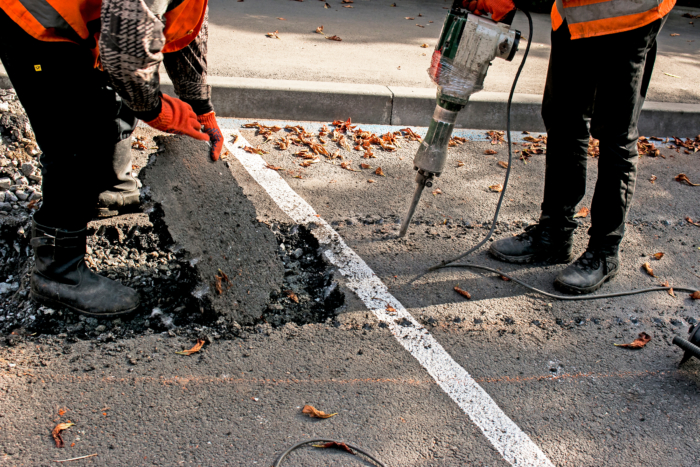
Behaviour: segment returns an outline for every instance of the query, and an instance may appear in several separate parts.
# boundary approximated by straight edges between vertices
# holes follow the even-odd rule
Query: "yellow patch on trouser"
[[[41,71],[41,65],[34,65],[35,72],[36,71],[38,72]]]

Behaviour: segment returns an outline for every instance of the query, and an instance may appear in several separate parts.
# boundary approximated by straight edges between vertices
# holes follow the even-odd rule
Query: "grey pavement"
[[[426,266],[465,250],[484,237],[498,196],[486,187],[501,182],[505,171],[496,163],[506,158],[505,146],[473,141],[449,150],[448,168],[436,184],[442,193],[425,193],[406,241],[394,238],[413,187],[412,158],[419,143],[403,143],[398,152],[375,151],[376,159],[362,159],[360,151],[341,151],[357,170],[361,161],[384,169],[384,178],[363,170],[353,173],[327,161],[302,169],[292,150],[280,151],[250,130],[242,131],[246,140],[268,151],[264,160],[283,169],[282,176],[371,267],[391,292],[557,466],[695,466],[700,465],[697,408],[700,398],[700,362],[693,360],[678,370],[681,351],[669,343],[700,318],[700,303],[679,292],[676,298],[660,293],[589,302],[562,302],[543,298],[492,275],[453,269],[420,277]],[[346,303],[336,322],[276,328],[263,324],[237,338],[216,340],[188,358],[173,353],[193,345],[183,338],[149,334],[108,342],[31,335],[12,346],[0,346],[0,437],[6,465],[54,465],[53,460],[98,453],[81,465],[270,465],[276,454],[297,441],[317,436],[338,437],[377,454],[388,466],[508,466],[469,419],[351,292],[346,292]],[[680,184],[673,179],[681,171],[692,181],[700,180],[696,154],[684,154],[659,143],[664,158],[641,157],[638,184],[622,248],[622,272],[600,292],[653,286],[667,280],[675,286],[700,287],[700,230],[683,218],[699,219],[698,188]],[[538,216],[545,156],[533,156],[526,164],[517,159],[496,237],[512,235]],[[225,160],[264,223],[289,222],[288,218],[236,160],[230,156]],[[502,270],[552,293],[552,280],[563,266],[509,265],[490,259],[482,250],[470,260]],[[289,466],[349,466],[362,464],[341,454],[307,448],[290,458]],[[49,432],[59,420],[77,423],[65,433],[66,449],[55,449]],[[613,343],[630,342],[644,330],[653,340],[639,352],[613,347]],[[328,420],[308,419],[299,413],[305,403],[338,415]],[[597,172],[597,160],[589,160],[588,194],[580,206],[589,206]],[[583,218],[576,234],[575,251],[584,250],[590,218]],[[657,277],[647,276],[640,266],[650,260]],[[469,301],[452,290],[456,284],[472,293]],[[666,253],[660,261],[649,259],[656,252]],[[498,154],[484,156],[484,150],[494,148]]]

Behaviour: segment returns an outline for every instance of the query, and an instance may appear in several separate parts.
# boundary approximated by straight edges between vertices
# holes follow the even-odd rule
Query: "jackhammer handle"
[[[697,346],[690,342],[684,339],[677,336],[673,338],[672,343],[689,353],[696,358],[700,359],[700,347]]]

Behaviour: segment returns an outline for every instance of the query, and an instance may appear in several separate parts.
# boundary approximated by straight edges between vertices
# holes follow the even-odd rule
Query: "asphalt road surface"
[[[395,238],[413,187],[412,158],[419,143],[404,141],[396,152],[375,151],[376,159],[362,159],[362,152],[340,150],[355,172],[341,168],[336,159],[301,168],[296,146],[282,152],[251,130],[243,130],[224,161],[257,209],[258,219],[271,225],[313,218],[307,225],[324,235],[326,222],[338,234],[329,236],[328,259],[340,273],[346,301],[335,319],[320,323],[277,327],[262,323],[237,338],[215,340],[190,357],[175,354],[194,342],[165,334],[148,334],[108,342],[33,335],[0,346],[0,441],[5,465],[53,465],[58,460],[98,453],[71,465],[271,465],[277,455],[295,442],[316,437],[341,439],[369,450],[390,466],[535,465],[698,466],[700,442],[698,417],[700,362],[692,360],[679,370],[680,350],[669,343],[700,318],[700,303],[679,292],[675,298],[665,292],[596,301],[564,302],[544,298],[491,274],[452,269],[421,276],[426,267],[469,248],[485,236],[498,195],[487,188],[502,181],[505,170],[496,163],[508,159],[505,145],[493,145],[480,133],[461,132],[474,139],[449,151],[448,167],[432,191],[425,192],[407,239]],[[621,253],[622,272],[600,292],[655,286],[663,282],[700,289],[700,228],[683,220],[700,218],[699,189],[673,180],[682,171],[692,181],[700,181],[698,153],[686,154],[659,143],[664,157],[640,157],[638,185]],[[525,163],[516,156],[511,183],[495,236],[510,236],[536,220],[543,186],[544,156],[536,154]],[[482,248],[471,260],[506,272],[553,293],[552,280],[563,266],[509,265],[490,259]],[[284,466],[371,466],[347,454],[308,447],[293,454]],[[65,449],[56,448],[50,432],[57,423],[69,420],[77,424],[64,432]],[[641,331],[653,336],[645,348],[635,351],[612,346],[634,340]],[[311,419],[300,413],[306,403],[335,416],[327,420]],[[580,219],[575,248],[584,251],[589,217]],[[598,164],[594,158],[589,161],[589,193],[580,206],[588,206]],[[247,144],[269,152],[261,157],[235,148]],[[470,301],[452,291],[456,284],[472,293]],[[640,269],[647,260],[654,267],[655,279]],[[231,133],[241,124],[230,120],[222,125]],[[367,306],[379,297],[397,310],[392,313],[384,303]],[[656,252],[666,253],[660,261],[649,257]],[[264,169],[264,161],[282,170]],[[388,128],[366,127],[380,134]],[[381,166],[385,177],[373,173]]]

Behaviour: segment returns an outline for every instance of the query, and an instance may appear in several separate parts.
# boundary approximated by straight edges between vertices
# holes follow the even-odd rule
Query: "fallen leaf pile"
[[[632,343],[626,344],[614,344],[615,346],[635,349],[639,349],[645,346],[651,340],[651,336],[644,332],[642,332],[637,339],[635,339]]]
[[[527,162],[528,159],[534,155],[539,155],[544,154],[546,147],[547,141],[547,137],[548,136],[544,135],[536,138],[532,136],[527,136],[523,138],[526,142],[524,144],[524,149],[522,149],[521,154],[520,160]]]
[[[449,147],[453,147],[461,145],[465,143],[466,143],[467,139],[462,137],[455,137],[457,136],[450,138],[448,145]]]
[[[657,157],[661,155],[659,149],[657,149],[653,143],[649,141],[645,136],[639,136],[637,143],[637,149],[640,156],[644,156]],[[653,136],[652,139],[656,139]]]
[[[593,138],[589,138],[588,149],[588,156],[591,157],[598,157],[600,153],[599,146],[599,140]]]
[[[206,341],[202,339],[198,339],[197,342],[191,349],[182,351],[174,352],[179,355],[183,355],[187,356],[200,351]]]
[[[493,130],[485,132],[490,139],[492,145],[498,144],[502,144],[505,142],[504,137],[505,132],[503,131],[498,131]]]
[[[67,422],[58,424],[52,431],[52,435],[55,441],[57,448],[64,448],[65,445],[62,436],[61,432],[76,424],[69,421]]]
[[[311,418],[316,418],[325,419],[330,418],[338,414],[336,413],[330,414],[326,414],[326,413],[317,409],[310,405],[305,405],[302,410],[302,413],[307,415]]]

